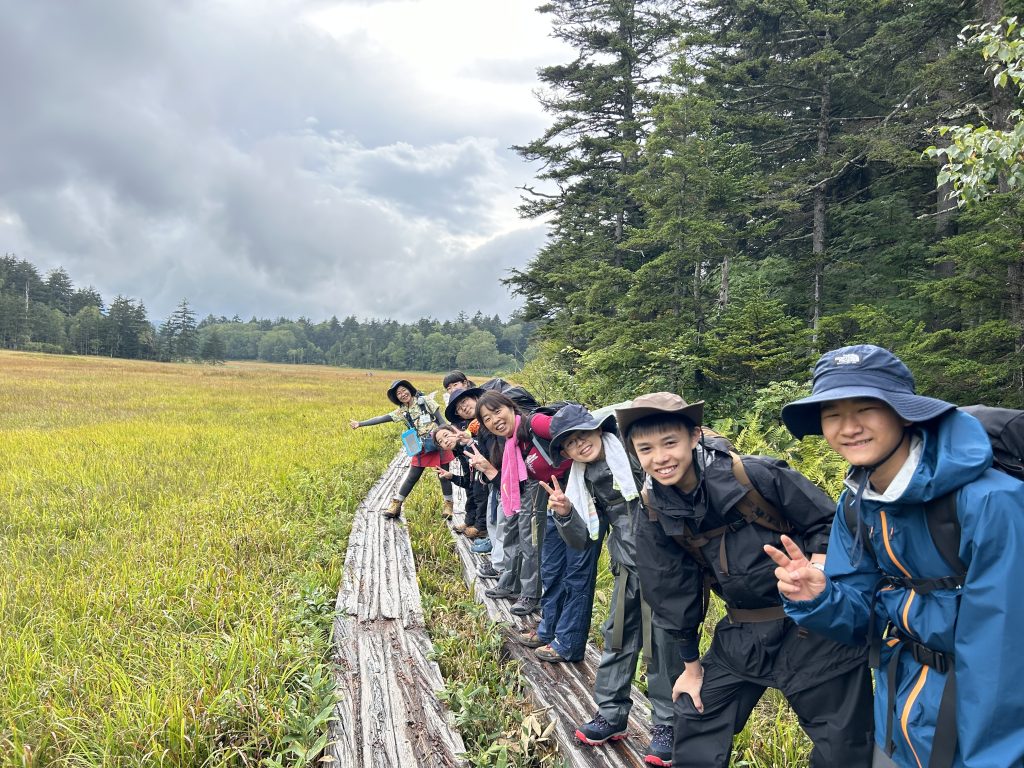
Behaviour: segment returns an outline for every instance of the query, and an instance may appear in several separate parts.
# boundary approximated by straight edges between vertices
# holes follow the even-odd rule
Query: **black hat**
[[[485,391],[477,386],[458,390],[451,395],[448,403],[445,409],[445,417],[450,422],[454,422],[460,418],[456,409],[459,402],[466,397],[471,397],[478,399]]]
[[[814,368],[812,395],[784,406],[781,414],[783,422],[797,439],[809,434],[822,435],[820,412],[821,403],[850,398],[872,398],[885,402],[904,420],[914,423],[927,421],[955,408],[954,404],[916,394],[914,378],[907,366],[890,351],[874,345],[854,345],[828,352],[820,358]]]
[[[599,421],[582,405],[570,402],[557,411],[552,418],[550,425],[551,434],[550,445],[551,459],[558,464],[566,458],[561,453],[561,447],[571,433],[579,431],[587,431],[600,430],[616,433],[614,412],[609,414]]]
[[[418,391],[408,380],[399,379],[392,382],[387,391],[387,397],[395,404],[401,406],[402,404],[397,397],[396,391],[398,387],[403,386],[415,397]]]

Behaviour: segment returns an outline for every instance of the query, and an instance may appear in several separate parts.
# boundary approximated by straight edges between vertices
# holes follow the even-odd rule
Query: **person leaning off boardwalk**
[[[476,401],[476,419],[499,440],[489,458],[478,451],[470,455],[470,463],[492,482],[498,482],[502,510],[507,519],[515,518],[518,535],[516,562],[510,565],[509,570],[518,574],[519,598],[509,611],[514,614],[527,615],[539,609],[542,590],[540,573],[544,528],[538,519],[544,507],[538,481],[550,482],[553,477],[566,475],[571,464],[568,460],[557,466],[550,465],[532,438],[550,439],[550,414],[524,412],[507,395],[494,391],[485,391]],[[502,588],[502,578],[497,588],[484,591],[491,598],[509,598],[515,593]]]
[[[782,418],[794,436],[821,435],[851,466],[839,506],[824,572],[809,568],[798,544],[786,540],[786,553],[773,549],[787,613],[804,626],[844,642],[870,645],[876,683],[875,718],[876,765],[909,767],[1020,768],[1024,765],[1024,659],[1020,647],[1024,627],[1024,483],[992,468],[992,444],[979,421],[947,402],[916,394],[913,374],[893,353],[873,345],[856,345],[828,352],[815,365],[812,395],[783,407]],[[930,528],[948,513],[952,539],[933,538]],[[961,563],[947,562],[936,542],[951,545],[950,559]]]
[[[673,765],[694,768],[728,766],[734,735],[740,732],[766,687],[781,689],[813,744],[810,761],[813,768],[857,768],[871,765],[871,687],[864,649],[840,644],[796,625],[783,611],[772,560],[764,553],[764,544],[780,544],[779,530],[788,530],[819,566],[824,559],[834,508],[834,502],[814,484],[776,458],[734,455],[724,439],[702,435],[703,402],[688,404],[675,393],[654,393],[637,398],[627,407],[616,411],[619,429],[650,480],[645,499],[646,512],[637,519],[636,540],[641,587],[654,612],[654,622],[680,637],[685,668],[675,683]],[[698,650],[698,630],[708,610],[705,584],[718,593],[726,605],[726,615],[715,627],[710,648],[701,660]]]
[[[514,561],[516,552],[515,543],[506,552],[502,544],[502,534],[505,530],[503,525],[499,531],[498,518],[504,523],[504,515],[499,513],[498,485],[481,476],[483,488],[476,489],[478,493],[486,493],[485,518],[486,536],[475,541],[471,548],[473,552],[480,554],[490,553],[490,559],[479,567],[478,574],[484,578],[504,578],[505,582],[498,585],[518,594],[515,575],[508,572],[506,564]],[[457,370],[445,378],[449,399],[444,413],[453,425],[466,431],[474,437],[477,449],[485,455],[490,455],[497,440],[475,417],[476,402],[484,390],[478,387],[466,387],[461,379],[454,378],[454,374],[465,375]]]
[[[353,430],[363,427],[385,423],[398,422],[414,428],[421,440],[429,437],[435,425],[446,423],[440,412],[440,407],[418,390],[407,380],[394,380],[387,390],[387,398],[399,407],[389,413],[362,421],[350,420],[350,426]],[[454,457],[452,453],[444,450],[424,450],[411,458],[411,465],[388,509],[383,512],[385,517],[396,518],[400,516],[404,499],[409,495],[426,467],[436,467],[447,468]],[[452,486],[450,481],[441,478],[440,482],[444,503],[444,517],[451,518],[453,510]]]
[[[641,509],[637,482],[642,474],[636,457],[626,453],[616,433],[613,413],[599,421],[582,405],[567,404],[552,418],[551,450],[574,460],[563,491],[557,487],[552,488],[549,503],[556,530],[568,546],[581,550],[592,549],[595,562],[606,535],[614,580],[609,615],[602,628],[604,647],[594,686],[594,697],[598,710],[593,719],[577,728],[575,737],[591,746],[625,738],[632,704],[631,690],[642,649],[647,657],[647,694],[652,706],[652,737],[645,754],[645,763],[660,766],[672,766],[672,684],[683,668],[678,641],[661,627],[651,627],[650,609],[642,600],[636,561],[635,520]]]

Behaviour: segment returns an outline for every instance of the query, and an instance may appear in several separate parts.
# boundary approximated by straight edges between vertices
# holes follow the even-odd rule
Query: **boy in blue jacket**
[[[1024,483],[992,468],[991,444],[980,422],[949,403],[916,394],[913,375],[894,354],[873,345],[857,345],[826,353],[815,366],[812,395],[783,407],[782,420],[797,438],[819,433],[851,465],[830,538],[824,570],[816,569],[787,536],[781,540],[787,552],[768,546],[787,614],[804,627],[845,643],[868,644],[876,676],[874,765],[908,768],[1019,768],[1024,765],[1024,658],[1018,648],[1024,629]],[[959,558],[966,567],[965,575],[943,558],[928,522],[943,502],[954,504],[959,528]]]

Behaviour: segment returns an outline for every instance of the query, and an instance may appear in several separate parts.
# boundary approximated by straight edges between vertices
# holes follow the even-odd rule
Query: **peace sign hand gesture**
[[[466,448],[465,453],[468,457],[468,461],[473,468],[485,475],[488,479],[492,479],[497,476],[498,471],[479,450],[478,446],[471,445]]]
[[[539,484],[549,494],[548,509],[554,510],[557,515],[564,517],[571,513],[572,507],[571,503],[560,487],[560,485],[557,477],[552,477],[552,484],[549,485],[541,481]]]
[[[790,537],[783,535],[781,540],[786,552],[770,545],[765,545],[764,550],[778,566],[775,571],[775,575],[778,580],[778,588],[781,594],[792,601],[805,601],[814,599],[824,591],[826,584],[826,577],[823,571],[813,566],[797,545]]]

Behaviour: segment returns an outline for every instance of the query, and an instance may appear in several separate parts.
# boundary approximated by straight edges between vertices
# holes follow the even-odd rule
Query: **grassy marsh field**
[[[0,352],[0,627],[0,766],[154,765],[191,766],[291,764],[317,748],[333,693],[325,661],[334,598],[342,569],[352,511],[393,454],[397,442],[387,429],[350,431],[347,419],[385,412],[387,375],[327,368],[232,364],[214,367]]]
[[[396,428],[349,430],[348,420],[384,413],[389,374],[319,367],[236,364],[215,367],[0,352],[0,619],[0,766],[298,766],[318,756],[334,699],[327,654],[333,604],[341,575],[353,511],[398,448]],[[438,483],[421,481],[406,505],[428,623],[447,684],[447,695],[475,766],[559,766],[562,761],[534,731],[516,665],[502,663],[502,637],[464,587],[448,529],[438,523]],[[806,764],[807,742],[781,697],[768,696],[735,744],[734,764],[761,767]],[[782,453],[820,482],[834,482],[834,467],[790,444]],[[744,450],[778,452],[779,436],[747,427],[737,442]],[[604,555],[592,635],[599,644],[598,624],[606,616],[612,581]],[[428,389],[435,374],[412,379]]]

